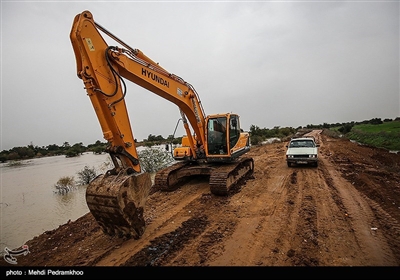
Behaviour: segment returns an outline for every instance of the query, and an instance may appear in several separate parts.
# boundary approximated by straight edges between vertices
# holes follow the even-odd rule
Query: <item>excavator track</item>
[[[254,160],[251,158],[245,157],[247,158],[242,158],[238,161],[224,165],[221,165],[213,170],[210,176],[210,190],[212,194],[220,196],[224,196],[228,195],[229,191],[243,179],[249,178],[253,174],[254,170]]]
[[[96,220],[101,227],[103,232],[111,236],[115,236],[139,239],[144,232],[145,228],[145,222],[143,217],[144,205],[152,184],[150,174],[146,173],[126,175],[123,171],[116,175],[100,175],[93,180],[88,186],[86,192],[86,201],[89,209]]]
[[[167,191],[171,191],[176,190],[179,185],[177,184],[183,181],[179,179],[177,175],[178,175],[178,171],[188,165],[188,163],[184,162],[179,162],[172,165],[157,172],[154,181],[154,187],[156,190]]]
[[[185,182],[195,176],[209,176],[213,166],[206,164],[200,164],[196,162],[179,162],[161,170],[156,174],[155,179],[155,189],[163,191],[174,191]]]
[[[188,179],[193,178],[193,176],[208,176],[209,178],[210,190],[213,194],[222,196],[227,195],[231,188],[238,183],[241,179],[245,179],[252,175],[254,171],[254,162],[252,158],[243,158],[239,160],[231,163],[218,164],[212,163],[204,163],[200,164],[196,163],[190,163],[180,162],[175,164],[160,171],[156,174],[154,186],[156,190],[167,191],[171,191],[175,190]]]

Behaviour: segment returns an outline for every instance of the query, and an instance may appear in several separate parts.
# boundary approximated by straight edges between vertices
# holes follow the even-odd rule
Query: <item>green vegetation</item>
[[[326,134],[333,137],[345,137],[360,143],[391,150],[400,151],[400,116],[395,119],[384,119],[383,121],[379,118],[374,118],[369,120],[365,120],[361,122],[354,122],[354,121],[346,123],[329,125],[329,130],[324,130]]]
[[[159,148],[149,148],[139,152],[138,155],[142,169],[146,172],[155,172],[162,168],[167,166],[173,162],[174,160],[170,153]],[[82,170],[77,173],[78,180],[76,182],[73,176],[65,176],[60,178],[55,185],[56,192],[60,194],[66,194],[70,191],[76,188],[76,184],[83,186],[89,184],[97,175],[96,169],[93,167],[85,166]],[[104,164],[108,167],[108,162]]]
[[[383,121],[379,118],[375,118],[358,122],[337,123],[310,124],[304,127],[301,126],[296,128],[290,127],[282,127],[276,126],[271,129],[267,128],[262,128],[252,124],[249,132],[252,145],[256,145],[261,143],[269,138],[278,138],[283,140],[297,134],[305,133],[314,129],[324,129],[326,133],[334,137],[345,137],[362,143],[394,150],[400,150],[399,138],[400,124],[400,116],[395,119],[384,119]],[[100,154],[106,151],[107,146],[106,142],[97,141],[85,147],[81,142],[71,146],[68,142],[64,142],[62,146],[52,144],[47,146],[39,147],[32,144],[22,147],[15,147],[9,150],[4,150],[0,152],[0,162],[7,162],[11,166],[21,165],[20,160],[46,156],[63,155],[70,157],[78,156],[85,152],[92,152],[96,154]],[[147,139],[140,142],[135,141],[137,147],[142,146],[150,147],[163,144],[181,144],[182,137],[175,138],[174,135],[169,135],[166,139],[159,135],[158,136],[150,134]]]
[[[90,168],[86,165],[83,170],[82,170],[77,173],[78,177],[78,181],[75,181],[74,177],[72,176],[64,176],[60,178],[54,186],[56,189],[56,193],[63,195],[77,188],[76,183],[77,183],[82,186],[85,185],[89,184],[89,182],[97,176],[95,168]]]
[[[289,136],[294,134],[297,130],[291,127],[286,127],[282,128],[278,126],[275,127],[271,129],[266,128],[262,128],[262,129],[255,125],[251,125],[250,130],[251,145],[256,145],[261,143],[267,139],[276,137],[281,139]]]
[[[53,144],[46,146],[38,147],[40,146],[34,146],[31,142],[31,144],[24,147],[15,147],[9,150],[4,150],[0,152],[0,162],[14,161],[18,161],[24,159],[28,159],[47,156],[51,156],[64,155],[67,157],[73,157],[78,156],[85,152],[92,152],[96,154],[101,154],[105,152],[107,147],[107,142],[102,142],[98,140],[94,144],[90,144],[86,147],[82,142],[73,144],[72,147],[68,142],[64,142],[62,146],[60,146]],[[161,135],[157,136],[150,134],[148,138],[143,140],[143,142],[137,142],[135,138],[135,143],[137,147],[144,145],[148,147],[156,145],[164,144],[169,143],[176,144],[180,144],[182,137],[174,138],[171,134],[165,140]]]
[[[22,166],[28,163],[20,160],[11,160],[13,161],[9,161],[6,166],[11,167],[17,167]]]
[[[56,188],[56,193],[63,194],[65,194],[75,188],[75,184],[74,177],[72,176],[63,176],[65,177],[61,177],[57,182],[54,187]]]
[[[144,172],[150,172],[150,173],[158,171],[158,170],[167,166],[173,162],[174,160],[171,154],[171,153],[168,152],[158,148],[149,148],[141,151],[138,154],[141,166]]]
[[[324,133],[332,137],[345,137],[351,140],[377,147],[386,148],[386,149],[400,151],[400,117],[398,117],[393,120],[389,119],[374,118],[369,120],[365,120],[360,122],[334,123],[330,124],[326,123],[316,125],[310,124],[305,127],[299,127],[295,129],[291,127],[286,127],[282,128],[278,127],[271,129],[266,128],[262,129],[255,125],[251,125],[250,129],[251,143],[253,145],[259,144],[269,138],[276,137],[282,139],[297,134],[295,133],[303,134],[313,129],[321,129],[325,131]]]
[[[351,130],[351,131],[346,134],[346,137],[350,139],[361,143],[366,144],[377,147],[386,148],[386,149],[400,151],[400,121],[390,121],[377,124],[366,124],[354,125]]]
[[[364,132],[371,133],[376,133],[384,131],[388,133],[399,133],[400,131],[400,121],[391,121],[387,122],[384,122],[380,124],[365,124],[357,125],[352,128],[357,129],[358,129]]]
[[[0,162],[13,161],[18,161],[20,160],[48,156],[64,155],[67,157],[71,157],[78,156],[85,152],[92,152],[98,154],[100,154],[106,150],[107,143],[103,143],[99,141],[95,141],[97,142],[86,147],[81,142],[75,144],[71,146],[68,142],[64,142],[62,146],[60,146],[53,144],[46,146],[39,147],[32,144],[24,147],[15,147],[9,150],[4,150],[0,152]]]
[[[66,177],[62,177],[58,180],[57,185],[62,186],[73,186],[74,184],[74,177],[72,176],[64,176]]]
[[[90,168],[87,166],[85,166],[83,170],[82,170],[77,173],[78,177],[78,184],[82,185],[86,185],[90,183],[90,181],[96,177],[97,176],[96,171],[94,167]]]
[[[165,139],[160,135],[157,136],[150,134],[147,139],[144,139],[143,141],[143,145],[147,147],[169,143],[172,144],[180,144],[182,140],[182,137],[178,137],[176,138],[172,135],[170,135]]]

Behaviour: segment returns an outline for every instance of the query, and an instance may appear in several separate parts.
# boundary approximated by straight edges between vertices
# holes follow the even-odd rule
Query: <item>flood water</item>
[[[41,234],[46,231],[54,229],[70,220],[73,221],[89,212],[86,202],[85,197],[86,186],[78,186],[74,189],[61,195],[54,186],[61,177],[74,177],[75,181],[79,181],[78,172],[83,170],[86,165],[90,168],[95,168],[97,174],[103,173],[110,168],[111,161],[108,154],[96,155],[92,153],[86,153],[80,156],[67,158],[65,155],[25,160],[22,165],[10,166],[6,163],[0,164],[0,188],[1,204],[0,202],[1,216],[0,224],[1,226],[1,253],[3,253],[5,247],[12,249],[18,248],[34,237]]]

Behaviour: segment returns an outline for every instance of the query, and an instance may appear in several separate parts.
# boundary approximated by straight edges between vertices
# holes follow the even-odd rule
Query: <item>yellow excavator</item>
[[[253,175],[254,167],[253,158],[242,156],[250,150],[250,136],[240,128],[239,115],[231,113],[224,113],[206,116],[198,95],[193,86],[178,76],[167,71],[138,49],[133,49],[95,21],[90,11],[84,11],[75,16],[70,34],[70,38],[76,59],[78,77],[83,81],[84,88],[91,101],[102,130],[104,139],[108,142],[107,151],[113,162],[113,168],[93,179],[89,184],[86,191],[86,200],[90,211],[103,230],[107,235],[139,239],[145,231],[144,208],[151,187],[163,191],[172,191],[194,176],[208,176],[211,194],[222,196],[227,195],[233,186],[241,183]],[[172,153],[176,163],[158,171],[155,176],[153,185],[150,174],[142,170],[125,102],[127,88],[124,79],[128,80],[173,103],[179,108],[186,135],[182,137],[181,145],[174,149]],[[105,34],[121,46],[109,46],[101,34]]]

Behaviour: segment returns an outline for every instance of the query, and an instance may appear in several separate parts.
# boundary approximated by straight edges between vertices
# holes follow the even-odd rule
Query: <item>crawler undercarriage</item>
[[[166,191],[172,191],[177,189],[187,180],[196,176],[205,176],[209,177],[210,190],[212,194],[220,196],[228,195],[233,186],[240,184],[242,181],[251,177],[254,170],[254,163],[252,158],[245,157],[233,162],[223,164],[203,163],[204,164],[179,162],[158,172],[155,177],[154,187],[152,185],[149,173],[135,174],[128,175],[121,173],[117,175],[100,175],[91,182],[87,188],[86,195],[86,201],[91,212],[105,233],[112,236],[116,235],[121,237],[125,237],[139,239],[144,232],[145,228],[145,223],[143,215],[146,199],[151,189]]]

